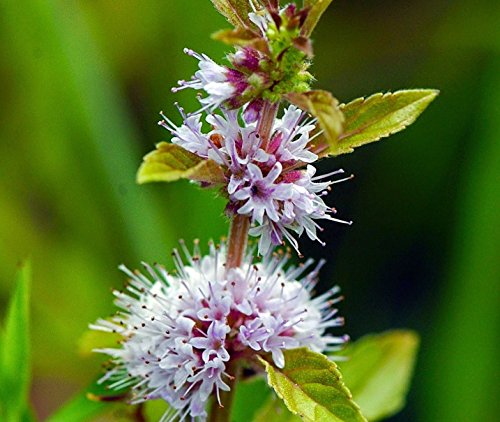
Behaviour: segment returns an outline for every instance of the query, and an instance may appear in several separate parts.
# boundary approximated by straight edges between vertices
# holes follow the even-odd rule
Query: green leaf
[[[106,403],[89,400],[85,394],[79,394],[73,398],[47,419],[47,422],[64,422],[68,421],[77,422],[85,422],[102,413],[106,410]]]
[[[339,363],[345,382],[349,386],[354,398],[362,410],[364,415],[372,422],[396,414],[405,405],[405,397],[408,391],[414,367],[419,341],[418,335],[411,331],[398,330],[381,334],[366,336],[354,343],[344,352],[350,359]]]
[[[308,14],[301,31],[301,34],[306,37],[310,36],[318,23],[321,17],[328,7],[331,4],[332,0],[304,0],[304,7],[310,7]]]
[[[231,422],[247,422],[252,419],[256,411],[264,404],[271,393],[263,377],[256,377],[252,379],[236,383],[236,388],[234,400],[231,411]]]
[[[236,27],[247,27],[249,23],[248,14],[252,11],[249,0],[211,0],[217,10],[233,25]]]
[[[30,412],[28,405],[28,396],[30,377],[30,351],[29,328],[29,304],[31,276],[31,268],[29,264],[24,264],[19,271],[17,276],[16,289],[11,299],[6,317],[5,328],[2,339],[2,348],[0,352],[0,396],[4,414],[1,420],[8,422],[15,422],[19,420],[26,420]]]
[[[157,149],[146,155],[137,175],[137,180],[139,184],[154,182],[169,182],[181,179],[187,179],[212,184],[220,183],[224,182],[224,175],[220,166],[212,160],[208,159],[203,159],[192,153],[177,145],[164,142],[157,144]]]
[[[282,400],[278,399],[274,394],[267,402],[258,412],[256,416],[254,417],[253,422],[300,422],[302,419],[289,411],[285,405]]]
[[[340,107],[345,117],[344,131],[340,136],[338,142],[330,149],[329,154],[336,155],[352,152],[354,148],[379,140],[402,130],[414,122],[417,118],[437,96],[440,91],[427,89],[416,89],[414,90],[403,90],[392,93],[380,94],[375,94],[366,99],[360,98]]]
[[[286,95],[288,100],[302,109],[310,113],[317,118],[320,126],[329,145],[335,145],[338,141],[338,139],[343,130],[344,118],[343,114],[339,109],[339,103],[337,99],[333,97],[331,93],[321,90],[314,90],[303,93],[294,93]]]
[[[344,383],[340,372],[335,364],[322,354],[315,353],[306,348],[285,351],[285,367],[280,369],[262,359],[261,360],[265,366],[268,377],[268,382],[292,413],[300,416],[303,420],[308,421],[357,422],[366,420],[362,415],[358,406],[352,399],[352,395]]]

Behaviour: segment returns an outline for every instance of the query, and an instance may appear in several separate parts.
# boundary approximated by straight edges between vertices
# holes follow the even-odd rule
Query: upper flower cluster
[[[313,240],[319,240],[317,232],[319,227],[315,220],[324,219],[348,223],[331,217],[335,210],[327,206],[322,198],[328,191],[332,185],[346,179],[334,181],[325,180],[328,176],[342,172],[341,170],[326,175],[316,176],[316,168],[310,164],[317,160],[318,156],[311,151],[312,133],[315,129],[315,121],[307,119],[305,113],[291,105],[284,112],[282,117],[274,120],[269,139],[264,139],[260,136],[257,123],[251,119],[241,119],[238,111],[222,109],[221,114],[209,114],[205,120],[213,129],[206,133],[202,129],[201,114],[187,116],[180,108],[184,123],[178,127],[165,116],[159,123],[173,134],[172,142],[204,159],[211,159],[220,165],[224,171],[226,182],[224,190],[229,200],[227,212],[249,216],[254,224],[250,234],[260,236],[259,253],[266,254],[271,246],[282,244],[285,237],[298,251],[298,245],[291,232],[301,235],[304,231]]]
[[[305,276],[304,271],[313,264],[311,259],[299,267],[285,268],[288,258],[284,256],[269,257],[261,263],[253,264],[250,253],[240,268],[225,269],[225,246],[217,247],[211,245],[210,254],[201,258],[196,247],[194,256],[185,250],[188,264],[183,264],[178,253],[174,253],[178,274],[170,276],[161,265],[153,268],[145,264],[149,277],[122,267],[130,278],[126,293],[115,291],[116,303],[122,310],[110,320],[100,320],[91,327],[102,331],[119,333],[123,338],[122,347],[98,350],[111,356],[115,365],[101,381],[107,380],[111,388],[133,387],[133,403],[162,397],[172,408],[163,420],[185,419],[188,414],[193,418],[206,419],[206,402],[213,391],[218,399],[221,391],[229,390],[228,382],[235,362],[240,359],[255,359],[255,354],[270,354],[277,367],[285,366],[283,350],[305,346],[315,351],[336,350],[347,340],[347,336],[337,337],[326,334],[326,329],[343,325],[343,318],[336,316],[338,310],[331,307],[340,299],[334,297],[338,291],[337,286],[313,299],[310,294],[315,285],[321,263]]]
[[[309,59],[312,53],[309,40],[299,34],[307,14],[307,9],[298,10],[295,4],[290,4],[280,10],[273,8],[257,10],[249,14],[249,22],[253,26],[248,26],[244,32],[244,39],[241,46],[237,46],[234,53],[228,55],[230,66],[224,66],[216,63],[205,54],[199,54],[189,49],[185,49],[185,53],[199,60],[199,69],[190,81],[179,80],[179,87],[173,88],[174,92],[187,88],[205,91],[206,96],[201,99],[204,109],[213,110],[220,106],[230,109],[236,109],[250,102],[250,109],[258,110],[264,99],[275,102],[280,100],[282,96],[294,92],[304,92],[309,89],[312,76],[307,70],[310,64]]]

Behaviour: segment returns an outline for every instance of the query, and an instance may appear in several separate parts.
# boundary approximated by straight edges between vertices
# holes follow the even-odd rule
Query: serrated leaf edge
[[[358,103],[363,104],[375,98],[385,98],[395,96],[399,94],[411,92],[428,92],[429,94],[410,104],[398,110],[399,111],[416,104],[423,103],[430,104],[439,94],[440,90],[426,89],[414,89],[410,90],[400,90],[392,92],[382,93],[377,93],[373,94],[368,97],[360,97],[346,104],[344,103],[339,105],[339,109],[342,111],[349,106]],[[388,137],[405,129],[416,121],[416,120],[425,110],[424,108],[421,112],[413,116],[404,124],[397,128],[389,132],[371,140],[360,144],[355,144],[346,148],[345,150],[341,150],[338,155],[346,153],[353,152],[355,147],[378,141],[381,139]],[[371,125],[369,123],[356,131],[341,133],[338,139],[338,143],[352,136],[359,134],[365,129]],[[386,113],[383,117],[388,116],[396,111]]]
[[[288,410],[295,415],[305,419],[305,416],[291,408],[287,399],[271,384],[270,380],[271,374],[269,370],[271,368],[275,374],[278,373],[285,378],[292,384],[301,390],[302,393],[313,401],[317,403],[310,395],[301,388],[292,380],[282,372],[279,372],[279,367],[277,371],[273,365],[260,356],[257,356],[259,361],[264,365],[268,378],[268,383],[273,389],[277,395],[285,404]],[[317,354],[323,358],[328,364],[333,365],[335,370],[334,375],[337,379],[339,383],[339,388],[341,392],[346,394],[348,399],[359,412],[361,417],[367,422],[366,418],[362,415],[360,407],[354,402],[352,394],[344,382],[341,374],[336,364],[330,360],[325,355]],[[316,384],[314,383],[306,383],[303,385],[310,384]],[[294,368],[294,371],[299,369],[301,368]],[[303,349],[309,351],[309,349],[305,348]],[[321,406],[318,402],[317,406]],[[324,368],[329,371],[329,368]],[[331,412],[327,409],[330,414]]]

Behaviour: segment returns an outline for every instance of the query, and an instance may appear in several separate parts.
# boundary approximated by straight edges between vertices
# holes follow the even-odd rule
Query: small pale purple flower
[[[346,335],[338,337],[326,333],[327,328],[343,326],[343,319],[335,316],[337,310],[330,307],[340,299],[335,297],[339,290],[336,286],[317,298],[311,297],[322,262],[306,275],[307,269],[313,264],[310,259],[301,266],[286,269],[288,256],[268,256],[254,265],[252,255],[248,253],[241,267],[227,270],[224,263],[225,245],[218,247],[211,245],[209,255],[200,257],[197,245],[192,256],[182,244],[188,263],[184,265],[178,253],[174,253],[177,269],[176,274],[170,274],[162,267],[143,264],[148,276],[120,267],[130,278],[125,292],[115,291],[116,303],[120,310],[113,318],[98,320],[91,328],[121,334],[121,347],[96,350],[111,356],[114,366],[102,379],[112,388],[131,387],[133,404],[159,398],[169,402],[170,409],[162,420],[167,421],[193,419],[204,421],[207,415],[206,405],[211,395],[220,401],[220,391],[228,391],[229,369],[236,360],[252,359],[255,354],[270,354],[278,367],[285,366],[283,350],[305,346],[317,352],[338,350],[347,339]]]
[[[192,50],[186,48],[183,52],[195,58],[199,61],[199,69],[190,81],[179,81],[179,87],[173,88],[173,92],[188,88],[205,91],[207,96],[199,99],[203,106],[202,110],[206,109],[212,111],[226,102],[231,102],[234,107],[239,105],[237,100],[245,91],[249,86],[246,75],[238,70],[219,65],[206,55],[197,53]]]
[[[264,178],[260,168],[256,165],[252,163],[248,164],[247,171],[247,186],[236,191],[233,195],[234,199],[245,202],[238,210],[238,214],[250,214],[253,220],[260,224],[263,224],[264,215],[274,221],[279,221],[279,216],[278,212],[279,206],[279,202],[288,199],[290,187],[285,184],[275,183],[282,171],[282,166],[278,161]]]
[[[300,236],[305,232],[310,239],[321,242],[317,232],[322,230],[316,220],[328,220],[348,224],[352,223],[331,217],[335,210],[326,205],[322,198],[327,194],[333,184],[346,180],[329,181],[324,179],[343,171],[334,172],[321,176],[315,176],[316,168],[310,164],[318,160],[318,156],[310,150],[311,141],[315,138],[310,134],[316,129],[315,120],[308,120],[305,113],[293,105],[283,111],[282,117],[275,120],[269,142],[264,146],[258,134],[256,122],[249,122],[244,119],[245,111],[227,110],[222,109],[220,114],[209,114],[205,119],[212,129],[209,133],[203,133],[200,114],[188,116],[180,109],[184,122],[179,128],[166,117],[159,123],[173,134],[172,142],[179,145],[205,159],[212,159],[221,166],[226,177],[225,190],[229,199],[228,211],[251,217],[253,226],[249,234],[259,237],[259,254],[264,255],[274,246],[282,244],[286,238],[298,252],[298,243],[294,236]]]

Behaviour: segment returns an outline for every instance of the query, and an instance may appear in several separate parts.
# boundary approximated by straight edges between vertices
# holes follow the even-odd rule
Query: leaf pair
[[[352,152],[357,147],[380,140],[404,129],[415,121],[440,92],[436,90],[424,89],[416,89],[412,90],[402,90],[387,94],[378,93],[366,98],[359,98],[347,104],[338,105],[338,101],[327,91],[316,90],[300,94],[289,94],[286,99],[316,117],[324,135],[324,142],[316,145],[315,151],[322,156],[327,155],[335,156]]]
[[[277,368],[267,361],[263,361],[268,375],[268,381],[286,406],[281,401],[271,400],[258,414],[253,422],[265,422],[269,420],[284,422],[292,422],[299,421],[298,414],[304,421],[335,421],[340,422],[375,421],[391,416],[403,407],[414,365],[418,346],[418,337],[415,333],[407,331],[395,331],[382,334],[366,336],[348,348],[344,353],[348,359],[337,366],[326,357],[304,348],[285,352],[286,366],[282,369]]]
[[[367,98],[359,98],[347,104],[339,105],[338,101],[327,91],[316,90],[300,94],[296,93],[286,96],[289,101],[316,117],[324,136],[312,149],[320,156],[337,155],[353,152],[354,148],[380,140],[404,129],[415,121],[438,94],[437,90],[421,89],[397,91],[393,93],[375,94]],[[187,179],[209,185],[221,184],[225,182],[223,170],[217,163],[209,159],[203,159],[177,145],[162,142],[158,144],[156,150],[146,155],[137,175],[138,183],[159,182],[169,182],[181,179]]]

